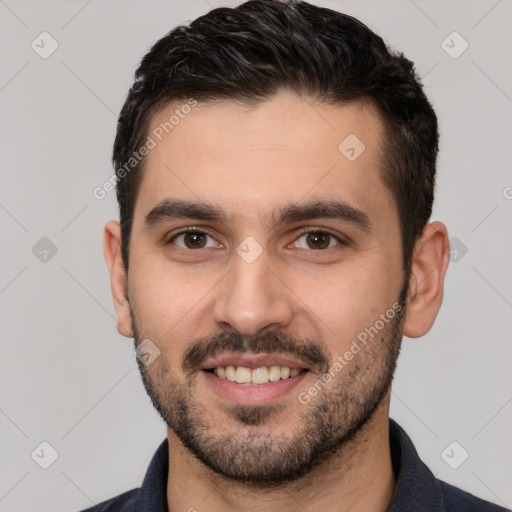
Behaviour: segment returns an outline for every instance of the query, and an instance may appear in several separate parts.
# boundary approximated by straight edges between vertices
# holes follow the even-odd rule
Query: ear
[[[449,261],[450,254],[449,241],[446,226],[440,222],[432,222],[425,227],[421,236],[415,245],[409,281],[409,291],[403,333],[406,337],[416,338],[424,335],[431,329],[440,308],[443,298],[443,292],[444,280]]]
[[[133,338],[133,329],[129,301],[127,295],[127,278],[121,255],[121,228],[118,221],[110,221],[105,225],[104,232],[104,254],[110,275],[111,290],[117,317],[117,329],[120,334],[126,337]]]

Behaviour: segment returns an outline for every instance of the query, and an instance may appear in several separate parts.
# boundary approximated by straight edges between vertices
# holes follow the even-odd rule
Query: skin
[[[308,389],[338,357],[348,351],[354,338],[396,303],[404,284],[398,213],[392,196],[379,177],[384,124],[370,104],[357,102],[342,106],[326,105],[284,90],[254,108],[227,101],[200,103],[149,154],[135,207],[128,276],[121,261],[120,223],[111,220],[104,228],[104,246],[120,334],[140,342],[148,337],[160,350],[160,356],[147,367],[139,363],[146,388],[168,425],[170,466],[167,490],[169,510],[252,511],[268,510],[385,511],[391,501],[395,483],[390,454],[388,425],[390,385],[402,334],[412,338],[423,336],[431,328],[442,302],[444,278],[449,260],[448,230],[441,222],[428,223],[416,244],[411,269],[407,307],[391,329],[392,322],[305,405],[296,398]],[[186,372],[182,361],[198,341],[206,349],[215,336],[224,334],[246,342],[245,349],[265,341],[268,332],[290,336],[294,348],[302,343],[318,346],[325,358],[291,392],[275,401],[274,407],[238,409],[213,391],[197,366]],[[301,204],[310,200],[342,200],[365,212],[372,225],[369,233],[343,220],[319,218],[270,227],[269,212],[291,202]],[[279,485],[261,477],[264,467],[280,467],[307,434],[318,438],[322,419],[339,437],[333,450],[310,467]],[[147,229],[144,224],[145,216],[165,197],[208,202],[223,208],[233,218],[227,223],[191,219],[169,220]],[[178,403],[188,405],[197,449],[224,446],[231,465],[222,459],[223,450],[211,449],[212,459],[200,461],[174,427],[179,427]],[[206,248],[188,248],[183,237],[167,243],[175,234],[196,225],[209,234]],[[321,228],[351,241],[345,246],[330,238],[327,248],[317,249],[301,228]],[[337,147],[350,134],[356,134],[367,147],[355,161],[349,161]],[[250,265],[235,250],[250,235],[263,251]],[[150,131],[169,118],[179,104],[173,103],[152,118]],[[242,471],[249,472],[245,482],[222,473]],[[275,354],[286,346],[283,338],[277,337]],[[279,445],[290,448],[282,454],[271,449]]]

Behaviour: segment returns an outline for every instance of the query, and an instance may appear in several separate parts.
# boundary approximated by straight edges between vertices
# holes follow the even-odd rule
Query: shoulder
[[[138,510],[140,488],[138,489],[133,489],[88,508],[80,511],[81,512],[129,512]]]
[[[459,488],[438,479],[442,491],[445,508],[447,512],[510,512],[509,510],[500,506],[484,500],[473,495]]]

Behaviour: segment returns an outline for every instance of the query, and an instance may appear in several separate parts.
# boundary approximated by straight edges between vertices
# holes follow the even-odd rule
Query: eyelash
[[[316,234],[314,233],[324,234],[328,235],[335,239],[340,245],[348,245],[348,241],[342,238],[328,230],[323,228],[302,228],[296,240],[300,238],[305,234]],[[165,243],[170,245],[178,236],[190,233],[194,233],[203,234],[209,236],[213,238],[209,233],[199,228],[194,227],[190,227],[175,234]],[[324,249],[322,250],[318,250],[318,252],[324,252],[328,249]],[[183,249],[192,251],[195,249]]]

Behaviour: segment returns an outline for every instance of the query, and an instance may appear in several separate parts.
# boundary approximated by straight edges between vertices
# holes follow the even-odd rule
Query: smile
[[[310,373],[310,370],[276,366],[252,368],[228,365],[229,366],[204,369],[199,373],[205,378],[205,382],[209,389],[219,398],[231,404],[250,406],[260,406],[274,403],[279,399],[288,396],[302,381]],[[279,379],[277,379],[278,373],[279,368]]]
[[[229,365],[227,366],[219,366],[212,369],[206,370],[220,378],[240,384],[249,385],[260,385],[292,378],[307,370],[304,369],[290,368],[286,366],[276,366],[253,368]]]

